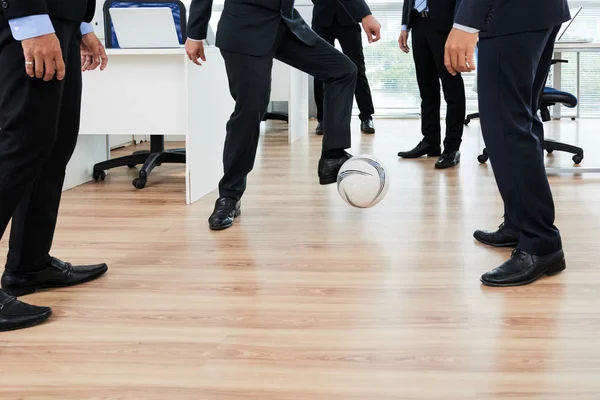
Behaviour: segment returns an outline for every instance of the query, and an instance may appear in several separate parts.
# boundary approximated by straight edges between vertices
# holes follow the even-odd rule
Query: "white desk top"
[[[110,58],[110,56],[120,56],[143,55],[185,55],[186,53],[183,46],[179,48],[150,48],[128,49],[106,49],[107,54]],[[205,46],[205,51],[212,52],[218,50],[215,46]]]
[[[555,45],[555,51],[560,51],[569,52],[567,51],[576,52],[600,52],[600,42],[576,43],[565,43],[557,42]]]

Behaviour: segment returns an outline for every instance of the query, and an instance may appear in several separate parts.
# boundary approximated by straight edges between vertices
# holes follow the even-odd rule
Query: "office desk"
[[[222,174],[222,153],[225,135],[225,126],[235,106],[230,94],[223,60],[218,49],[214,47],[205,48],[207,61],[201,68],[189,61],[183,49],[108,49],[109,64],[105,71],[93,71],[84,73],[84,85],[80,135],[147,135],[151,134],[174,135],[186,135],[186,203],[190,204],[216,189]],[[308,77],[300,71],[282,65],[277,68],[277,81],[282,85],[286,84],[286,79],[280,75],[287,75],[287,87],[276,92],[276,96],[285,97],[290,106],[289,144],[308,134]],[[106,152],[108,158],[109,150],[107,143]]]
[[[576,98],[580,99],[580,54],[583,52],[600,52],[600,43],[596,43],[592,42],[588,43],[565,43],[557,42],[555,45],[554,59],[562,59],[562,53],[575,52],[577,59],[576,63],[577,73],[576,72],[577,85]],[[561,63],[557,63],[554,67],[553,82],[553,87],[558,90],[561,90],[562,72],[562,67]],[[561,105],[559,104],[554,106],[553,113],[553,118],[561,118]],[[579,111],[579,107],[577,107],[577,111],[576,118],[580,116]]]

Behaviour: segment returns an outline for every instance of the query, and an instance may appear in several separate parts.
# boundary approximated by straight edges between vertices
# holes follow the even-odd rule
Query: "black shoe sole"
[[[72,283],[66,284],[42,284],[34,286],[13,288],[9,288],[3,287],[6,292],[16,297],[20,297],[32,294],[39,290],[48,289],[63,288],[75,286],[89,282],[97,279],[104,275],[108,269],[107,267],[89,276],[83,280]]]
[[[375,134],[375,130],[361,130],[362,133],[369,134]]]
[[[526,281],[511,283],[504,284],[500,283],[496,283],[487,281],[482,278],[481,283],[487,286],[494,287],[509,287],[522,286],[530,284],[534,282],[540,278],[544,275],[553,276],[558,274],[566,269],[566,262],[564,258],[562,260],[548,266],[545,271],[542,272],[535,277]]]
[[[335,177],[329,177],[319,178],[319,181],[320,185],[327,185],[332,184],[337,182],[337,176]]]
[[[0,327],[0,332],[5,332],[26,329],[35,326],[36,326],[45,322],[49,319],[52,314],[51,310],[46,313],[42,314],[40,317],[30,321],[28,323],[20,325],[15,325],[7,327]]]
[[[435,152],[433,153],[428,153],[420,155],[413,156],[403,155],[398,154],[398,157],[405,159],[416,159],[424,157],[424,156],[429,157],[438,157],[441,155],[441,151],[440,153]]]
[[[234,222],[232,220],[232,223],[227,225],[215,226],[209,224],[209,229],[214,231],[218,231],[227,229],[233,226]],[[234,215],[234,220],[241,215],[241,209],[237,209]]]
[[[518,241],[512,242],[499,243],[495,243],[489,242],[477,237],[478,236],[474,235],[472,236],[479,242],[486,245],[498,248],[515,247],[518,245]]]
[[[458,156],[458,158],[453,162],[449,164],[434,164],[435,169],[444,169],[451,168],[457,166],[460,162],[460,156]]]

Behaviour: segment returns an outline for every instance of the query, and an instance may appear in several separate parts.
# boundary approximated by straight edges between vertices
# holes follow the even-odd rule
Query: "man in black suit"
[[[324,107],[324,134],[322,152],[318,168],[319,183],[323,185],[335,183],[341,165],[351,157],[345,150],[351,146],[350,123],[357,71],[352,61],[312,31],[294,8],[294,0],[226,0],[216,35],[216,45],[220,50],[225,62],[231,93],[236,102],[235,109],[228,123],[223,157],[224,175],[219,185],[220,196],[209,219],[209,229],[218,230],[229,228],[240,213],[240,200],[246,188],[246,178],[253,168],[262,118],[266,112],[270,97],[271,71],[274,58],[305,72],[324,82],[325,86]],[[206,61],[202,41],[207,36],[208,22],[211,14],[212,0],[193,0],[191,4],[186,49],[189,59],[200,65],[199,59]],[[370,42],[380,39],[380,25],[370,12],[364,0],[338,0],[356,21],[361,21]]]
[[[318,35],[332,45],[338,40],[344,54],[350,58],[356,66],[358,72],[356,85],[355,96],[360,113],[359,118],[361,122],[361,131],[370,134],[376,133],[372,117],[375,111],[368,80],[366,74],[366,69],[360,27],[357,22],[348,12],[338,0],[312,0],[314,5],[313,11],[312,28]],[[316,134],[323,135],[323,84],[319,79],[314,79],[314,93],[317,110],[317,123]]]
[[[75,147],[78,134],[82,85],[81,80],[82,71],[106,66],[106,53],[90,25],[81,21],[91,21],[95,8],[94,1],[76,0],[2,0],[0,18],[0,163],[0,238],[4,233],[12,217],[11,231],[6,269],[1,280],[4,291],[0,290],[0,331],[24,328],[45,321],[51,314],[51,308],[31,306],[15,298],[43,288],[70,286],[92,280],[104,274],[107,269],[105,264],[77,267],[49,256],[53,238],[67,163]]]
[[[464,82],[460,74],[450,75],[444,65],[444,47],[449,33],[452,28],[456,0],[405,0],[403,7],[403,25],[399,40],[400,49],[407,54],[410,50],[408,43],[408,33],[412,30],[412,46],[418,85],[422,101],[421,105],[422,139],[413,150],[399,152],[398,156],[404,158],[418,158],[424,156],[439,156],[434,166],[439,169],[453,167],[459,163],[466,107]],[[441,140],[440,107],[441,106],[440,79],[447,105],[446,122],[446,131],[443,153],[440,148]]]
[[[475,70],[473,54],[479,36],[478,55],[478,87],[480,120],[485,143],[505,209],[505,221],[497,232],[475,231],[475,237],[481,242],[495,246],[517,246],[511,257],[506,263],[482,276],[482,283],[491,286],[514,286],[532,283],[544,274],[555,275],[566,268],[560,233],[554,224],[555,212],[552,195],[545,170],[542,145],[544,137],[543,124],[537,115],[540,98],[551,63],[556,37],[562,23],[571,19],[567,0],[462,0],[458,8],[454,27],[446,45],[445,63],[449,72],[453,74]]]

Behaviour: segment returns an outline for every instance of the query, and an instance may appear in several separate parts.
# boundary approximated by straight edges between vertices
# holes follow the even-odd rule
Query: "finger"
[[[92,63],[90,67],[91,71],[97,68],[100,64],[101,60],[100,48],[100,44],[98,43],[93,46],[92,47],[93,56]]]
[[[468,64],[470,68],[469,67],[469,72],[474,71],[476,68],[474,53],[474,49],[469,49],[467,56]]]
[[[84,55],[83,57],[83,61],[82,70],[85,71],[89,70],[90,66],[92,62],[91,57],[90,55]]]
[[[35,76],[34,67],[34,63],[33,58],[30,54],[26,54],[25,57],[25,66],[26,72],[28,76],[33,78]]]
[[[375,42],[379,41],[381,37],[381,29],[379,26],[375,31]]]
[[[100,49],[101,62],[100,69],[101,71],[105,69],[108,63],[108,57],[105,50],[104,46],[103,46],[100,44],[99,43]]]
[[[34,63],[35,77],[38,78],[42,78],[44,74],[44,59],[42,55],[40,54],[35,54],[34,57]]]
[[[56,66],[56,70],[54,71],[53,69],[52,74],[53,77],[54,73],[55,71],[56,73],[56,78],[59,80],[63,80],[65,76],[66,72],[66,67],[64,62],[62,58],[62,54],[60,53],[56,56],[54,65]]]
[[[45,57],[44,62],[44,67],[43,80],[45,81],[49,81],[53,79],[56,73],[55,61],[53,57]]]
[[[206,62],[205,51],[204,52],[204,47],[200,47],[199,52],[199,56],[202,61]]]
[[[450,52],[451,50],[447,47],[445,50],[444,60],[444,64],[449,73],[454,76],[456,75],[456,73],[452,66],[451,60],[451,56]]]
[[[201,67],[201,63],[198,60],[198,59],[197,55],[192,55],[192,54],[188,52],[188,57],[190,60],[191,61],[197,65],[200,65]]]

